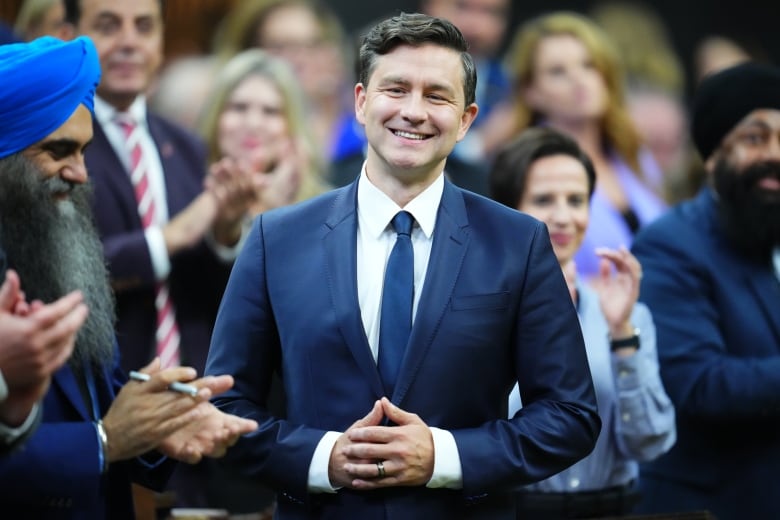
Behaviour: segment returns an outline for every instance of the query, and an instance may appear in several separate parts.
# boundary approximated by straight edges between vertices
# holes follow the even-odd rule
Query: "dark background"
[[[695,45],[704,35],[719,34],[732,38],[760,59],[775,63],[780,63],[780,2],[769,0],[653,0],[642,3],[656,11],[667,25],[672,42],[686,70],[688,83],[692,83],[692,56]],[[166,0],[166,52],[168,59],[184,54],[208,51],[212,32],[218,21],[236,0]],[[340,16],[347,30],[354,33],[383,17],[403,11],[415,11],[418,0],[325,0]],[[584,13],[605,0],[512,0],[510,35],[523,20],[546,11],[568,9]],[[12,22],[22,0],[0,0],[0,19]]]

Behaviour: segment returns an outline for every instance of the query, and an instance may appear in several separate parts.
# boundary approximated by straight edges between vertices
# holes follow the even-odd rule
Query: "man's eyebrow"
[[[80,141],[70,138],[59,138],[45,141],[40,144],[41,150],[63,153],[61,152],[71,152],[79,149],[83,146]],[[91,143],[91,140],[83,145],[84,148]]]
[[[380,85],[396,84],[403,85],[409,85],[410,81],[400,76],[389,76],[382,78],[379,82]]]
[[[380,86],[395,85],[407,86],[411,85],[411,81],[399,76],[388,76],[379,81]],[[454,89],[449,85],[445,83],[434,82],[425,84],[424,88],[428,91],[432,91],[454,93]]]

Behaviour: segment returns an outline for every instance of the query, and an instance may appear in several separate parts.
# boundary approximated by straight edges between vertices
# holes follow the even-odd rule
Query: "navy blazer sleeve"
[[[527,404],[510,420],[497,419],[472,428],[458,429],[452,432],[457,442],[463,470],[464,491],[469,495],[501,487],[514,487],[543,479],[564,469],[591,452],[600,428],[600,421],[597,416],[593,388],[579,323],[544,225],[537,222],[530,245],[517,309],[512,312],[515,325],[510,338],[516,356],[514,360],[516,379],[519,383],[522,401]],[[587,433],[573,436],[574,431]]]
[[[158,455],[147,460],[139,458],[111,464],[106,475],[101,471],[99,442],[94,422],[79,415],[71,397],[81,397],[70,368],[66,366],[60,369],[44,399],[44,411],[42,423],[21,449],[0,460],[0,505],[12,504],[31,512],[41,509],[66,507],[72,512],[89,512],[94,516],[99,511],[105,512],[105,503],[111,503],[115,511],[130,510],[130,482],[135,481],[152,488],[161,489],[173,468],[173,461]],[[101,414],[105,414],[115,394],[126,380],[118,365],[118,357],[114,366],[101,374],[104,379],[98,390]]]

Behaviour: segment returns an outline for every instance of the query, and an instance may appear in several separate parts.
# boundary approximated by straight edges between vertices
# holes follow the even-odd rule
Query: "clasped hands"
[[[354,423],[338,439],[331,452],[329,466],[330,483],[335,487],[344,487],[361,490],[367,490],[389,487],[426,485],[431,478],[434,466],[434,446],[431,431],[418,415],[401,410],[384,397],[376,402],[368,414]],[[398,426],[380,426],[385,417]]]
[[[207,400],[230,389],[234,383],[231,375],[209,376],[197,379],[195,369],[188,367],[178,367],[162,370],[157,358],[140,371],[151,375],[149,381],[144,382],[130,381],[122,388],[103,419],[103,424],[108,442],[107,458],[109,463],[134,457],[155,449],[172,458],[192,464],[199,462],[204,457],[220,457],[244,434],[255,430],[258,426],[255,421],[224,413]],[[187,382],[199,389],[196,397],[168,390],[168,386],[175,381]]]

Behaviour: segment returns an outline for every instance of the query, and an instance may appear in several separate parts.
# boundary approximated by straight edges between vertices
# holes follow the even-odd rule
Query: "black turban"
[[[692,109],[692,138],[702,158],[706,160],[720,145],[724,137],[749,113],[758,109],[780,109],[780,69],[774,66],[752,62],[747,62],[723,70],[706,77],[700,84],[694,97]]]

